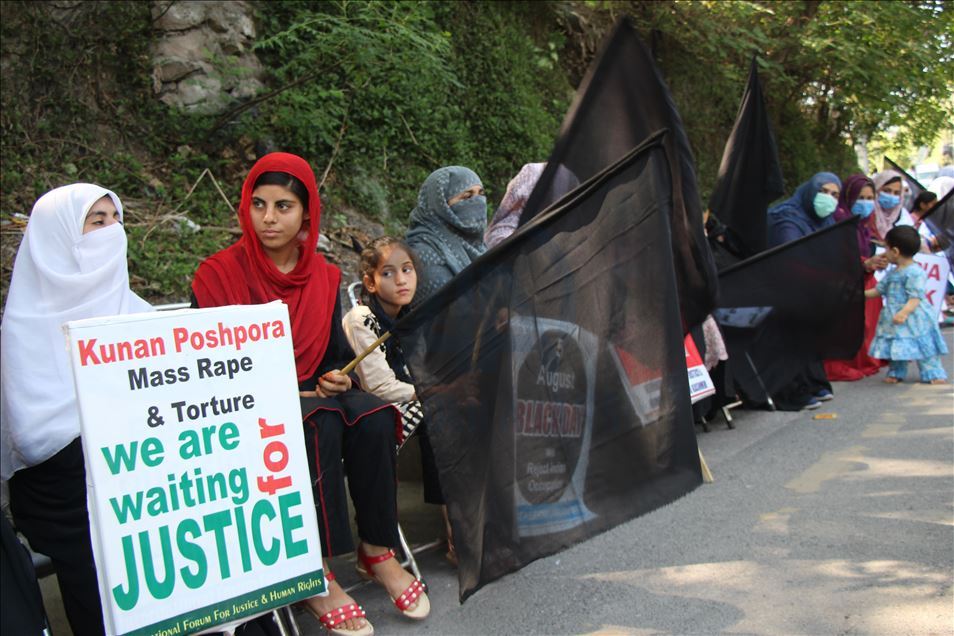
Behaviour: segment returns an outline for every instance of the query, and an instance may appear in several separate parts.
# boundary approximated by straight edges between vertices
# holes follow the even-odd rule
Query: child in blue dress
[[[922,383],[946,384],[946,375],[939,356],[947,354],[948,350],[925,297],[927,276],[912,258],[920,251],[921,239],[917,231],[909,226],[899,226],[890,230],[885,237],[887,262],[895,265],[875,287],[864,292],[867,298],[883,296],[884,307],[881,313],[876,333],[869,350],[869,356],[889,361],[889,368],[885,383],[894,384],[904,381],[910,360],[917,361]]]

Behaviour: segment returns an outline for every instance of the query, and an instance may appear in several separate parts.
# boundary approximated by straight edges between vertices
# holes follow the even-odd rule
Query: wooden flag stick
[[[480,352],[482,343],[483,332],[487,324],[494,306],[493,302],[487,302],[482,318],[479,323],[475,339],[475,343],[471,358],[471,370],[473,371],[476,367]],[[489,298],[496,298],[500,291],[501,283],[501,279],[497,278],[494,289]]]
[[[365,350],[339,372],[343,375],[347,375],[366,357],[373,351],[387,340],[391,336],[391,332],[386,332],[376,340]]]
[[[705,483],[714,483],[714,478],[700,450],[699,451],[699,457],[703,479]]]

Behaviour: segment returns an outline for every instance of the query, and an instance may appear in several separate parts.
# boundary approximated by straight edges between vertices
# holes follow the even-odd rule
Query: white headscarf
[[[933,180],[927,189],[937,195],[938,200],[943,199],[946,194],[954,188],[954,177],[948,176],[939,176]]]
[[[147,311],[152,308],[130,290],[127,266],[127,243],[123,226],[118,223],[83,234],[84,220],[91,206],[103,196],[110,196],[122,220],[122,204],[114,193],[97,185],[81,183],[56,188],[40,197],[35,204],[16,258],[0,332],[0,476],[8,480],[16,470],[42,463],[61,450],[81,433],[74,386],[62,325],[71,320]]]

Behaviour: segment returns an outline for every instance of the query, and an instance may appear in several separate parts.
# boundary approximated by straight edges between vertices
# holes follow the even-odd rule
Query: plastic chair
[[[262,616],[270,614],[281,636],[301,636],[301,632],[293,613],[291,605],[287,605],[268,612],[264,612],[245,617],[240,620],[224,624],[216,625],[208,629],[196,633],[196,636],[200,636],[208,634],[224,634],[227,636],[234,636],[235,630],[242,625]]]

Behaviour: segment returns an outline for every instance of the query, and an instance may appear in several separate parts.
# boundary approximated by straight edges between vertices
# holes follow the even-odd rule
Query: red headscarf
[[[239,216],[243,235],[236,243],[206,259],[197,269],[192,288],[200,308],[238,304],[260,304],[280,299],[288,306],[294,347],[298,380],[302,381],[312,376],[323,358],[330,337],[332,317],[337,297],[341,271],[328,263],[316,251],[321,206],[314,174],[308,163],[300,157],[286,153],[271,153],[261,158],[252,168],[243,185]],[[281,172],[294,176],[304,184],[308,193],[308,237],[301,242],[298,261],[291,273],[282,273],[265,253],[252,225],[250,210],[253,189],[258,178],[265,172]]]

